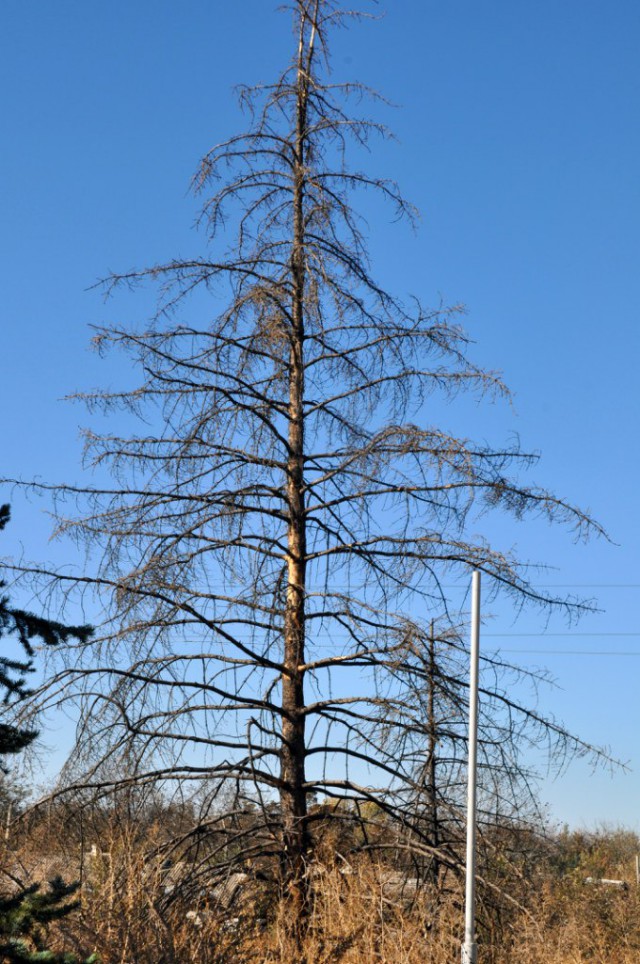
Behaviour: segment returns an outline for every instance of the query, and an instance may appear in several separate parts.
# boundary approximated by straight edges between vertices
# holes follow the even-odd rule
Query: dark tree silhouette
[[[93,592],[106,613],[100,638],[79,649],[32,701],[40,707],[76,700],[80,709],[78,747],[66,771],[67,790],[109,793],[128,785],[199,786],[200,816],[179,846],[198,846],[207,830],[216,842],[205,870],[223,873],[240,864],[277,874],[296,920],[303,918],[314,825],[327,818],[361,823],[363,847],[394,846],[426,865],[456,865],[467,701],[465,630],[445,586],[466,581],[472,568],[483,571],[485,584],[522,602],[572,609],[566,601],[535,591],[514,555],[467,535],[476,514],[494,509],[566,524],[579,538],[601,530],[585,513],[520,477],[534,459],[515,446],[493,448],[454,436],[430,421],[425,401],[438,393],[506,394],[499,378],[472,365],[455,309],[426,309],[415,298],[403,302],[381,286],[371,271],[363,225],[352,204],[359,189],[380,195],[400,218],[413,214],[396,185],[349,166],[349,157],[385,128],[350,111],[370,95],[362,86],[331,81],[328,60],[329,35],[351,17],[336,0],[291,0],[296,43],[292,59],[275,83],[240,91],[251,118],[249,130],[209,150],[194,181],[203,202],[204,254],[112,276],[106,288],[159,284],[158,313],[145,329],[107,327],[96,335],[96,346],[127,351],[143,379],[133,390],[84,395],[90,407],[143,415],[142,434],[87,435],[89,462],[113,469],[114,485],[94,488],[51,487],[67,504],[58,530],[86,542],[98,565],[78,576],[39,572],[71,592]],[[484,817],[513,813],[529,783],[521,752],[527,740],[546,739],[555,751],[588,749],[563,728],[512,697],[503,673],[520,672],[493,660],[483,691],[482,778]],[[79,517],[68,519],[68,501],[78,497]],[[312,794],[326,805],[309,809]]]
[[[27,659],[17,660],[0,653],[0,685],[4,690],[4,701],[5,705],[16,699],[23,699],[30,693],[26,685],[27,677],[33,670],[34,643],[39,642],[47,646],[57,646],[72,640],[84,644],[91,638],[93,630],[90,626],[68,626],[54,620],[11,606],[8,597],[3,595],[0,599],[0,639],[8,637],[17,639]],[[18,753],[30,744],[37,735],[36,731],[19,727],[3,721],[0,725],[0,756]],[[5,504],[0,506],[0,532],[5,528],[10,518],[10,506]],[[6,583],[0,579],[0,591],[5,588]]]
[[[46,950],[46,925],[65,916],[78,907],[78,900],[70,900],[79,888],[77,883],[66,884],[59,878],[54,878],[45,891],[38,882],[25,887],[17,884],[10,893],[0,893],[0,959],[11,964],[35,964],[42,961],[51,964],[73,964],[78,960],[72,955],[54,953]],[[55,646],[72,640],[85,644],[93,634],[90,626],[68,626],[10,605],[8,597],[2,596],[0,600],[0,640],[11,636],[18,640],[27,658],[21,661],[0,654],[0,685],[5,689],[4,706],[30,695],[26,685],[27,676],[33,669],[34,643],[40,642],[48,646]],[[0,756],[16,754],[26,748],[37,737],[37,731],[2,721],[0,725]],[[4,529],[10,518],[9,505],[1,505],[0,510],[0,530]],[[6,584],[0,580],[0,590]]]

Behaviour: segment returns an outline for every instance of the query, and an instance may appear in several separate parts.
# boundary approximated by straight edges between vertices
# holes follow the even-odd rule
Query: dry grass
[[[83,911],[72,924],[72,936],[65,922],[66,946],[98,948],[105,964],[291,964],[295,959],[288,943],[283,908],[272,908],[270,921],[262,918],[254,897],[248,897],[223,918],[216,917],[211,908],[201,907],[196,921],[187,919],[183,906],[163,907],[161,889],[148,880],[142,887],[143,869],[132,860],[126,877],[120,873],[116,887],[110,878],[85,901]],[[462,916],[459,894],[420,893],[407,905],[391,892],[383,868],[364,865],[347,875],[334,866],[317,873],[304,956],[309,964],[444,964],[459,960]],[[505,923],[493,921],[478,934],[483,964],[636,964],[640,959],[640,901],[638,892],[588,887],[576,880],[545,884],[532,898],[525,912],[504,915]]]
[[[271,900],[265,884],[245,887],[231,906],[221,910],[211,895],[183,902],[167,892],[167,871],[143,859],[141,847],[124,833],[111,838],[107,853],[85,868],[82,910],[59,923],[51,934],[56,948],[85,954],[97,949],[104,964],[298,964],[287,941],[286,908]],[[305,952],[307,964],[446,964],[459,961],[462,924],[462,897],[459,882],[448,876],[445,888],[401,889],[401,876],[388,865],[363,859],[319,865],[311,872],[312,888]],[[636,964],[640,959],[640,890],[633,884],[627,890],[585,885],[584,876],[607,869],[610,876],[622,876],[622,868],[595,847],[573,859],[574,868],[557,872],[543,864],[512,891],[526,907],[518,911],[507,901],[482,895],[478,940],[481,964]]]
[[[509,946],[501,950],[495,957],[496,964],[581,964],[637,964],[640,959],[640,893],[635,886],[627,891],[595,886],[585,886],[581,878],[576,877],[553,884],[546,883],[533,900],[527,916],[521,915]]]

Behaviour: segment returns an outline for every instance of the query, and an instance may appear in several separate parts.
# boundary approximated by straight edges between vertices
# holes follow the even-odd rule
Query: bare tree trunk
[[[431,826],[430,830],[431,844],[436,852],[440,845],[439,822],[438,812],[436,762],[437,736],[437,723],[435,713],[435,676],[436,670],[434,625],[432,620],[430,629],[429,652],[429,679],[428,702],[428,781],[427,792],[429,803],[429,815]],[[433,857],[430,871],[433,884],[437,887],[440,867],[437,852]]]
[[[313,55],[315,24],[312,28],[307,50],[305,50],[306,18],[302,16],[300,26],[297,85],[296,155],[294,161],[293,190],[293,232],[291,262],[292,290],[292,306],[289,363],[288,453],[286,490],[289,520],[287,538],[287,586],[284,619],[284,670],[282,680],[281,804],[283,824],[283,867],[285,888],[290,902],[290,921],[297,945],[303,940],[306,905],[306,860],[309,847],[309,838],[306,820],[307,812],[305,762],[306,754],[304,680],[305,630],[306,558],[306,521],[304,487],[304,361],[305,281],[304,212],[305,156],[308,92],[308,66]]]

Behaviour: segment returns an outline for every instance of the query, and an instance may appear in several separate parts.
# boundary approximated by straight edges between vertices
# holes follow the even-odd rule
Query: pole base
[[[462,945],[461,960],[462,964],[477,964],[477,944],[474,942],[470,942]]]

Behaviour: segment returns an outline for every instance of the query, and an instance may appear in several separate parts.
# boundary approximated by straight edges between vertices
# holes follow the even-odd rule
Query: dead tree
[[[69,595],[87,593],[104,612],[101,638],[69,650],[67,660],[35,696],[34,707],[79,706],[78,745],[65,773],[67,791],[109,793],[124,785],[199,786],[200,817],[179,846],[196,848],[209,830],[208,870],[253,865],[277,876],[297,912],[303,912],[315,810],[307,809],[312,793],[325,801],[321,819],[372,821],[380,831],[363,845],[402,848],[452,864],[456,855],[445,845],[457,820],[465,743],[459,724],[466,707],[466,662],[457,617],[448,604],[446,586],[479,568],[488,586],[547,607],[567,604],[536,592],[511,553],[467,537],[467,521],[486,509],[534,515],[567,525],[579,537],[600,530],[586,514],[520,477],[534,459],[514,446],[493,448],[453,436],[430,422],[427,400],[436,394],[505,394],[500,378],[471,364],[456,309],[426,309],[414,298],[404,302],[383,288],[372,274],[363,227],[353,205],[359,189],[378,193],[398,217],[413,217],[397,186],[350,166],[350,156],[385,129],[350,110],[370,95],[358,85],[332,82],[328,64],[329,37],[349,16],[336,0],[291,0],[296,37],[293,58],[278,81],[240,93],[251,117],[250,130],[211,149],[198,170],[194,186],[203,198],[204,254],[110,277],[106,288],[158,284],[158,312],[145,328],[103,328],[95,344],[127,351],[142,381],[132,390],[84,395],[89,407],[143,415],[142,433],[87,434],[88,461],[112,469],[113,485],[80,489],[55,485],[60,532],[88,546],[90,563],[81,575],[44,573]],[[518,739],[542,735],[570,749],[582,746],[562,728],[511,700],[498,681],[484,693],[485,809],[490,814],[507,783],[519,794],[528,773],[518,754]],[[430,819],[424,819],[425,757],[437,745],[425,786]],[[76,498],[80,506],[75,515],[64,505]],[[430,649],[430,620],[438,637]]]

